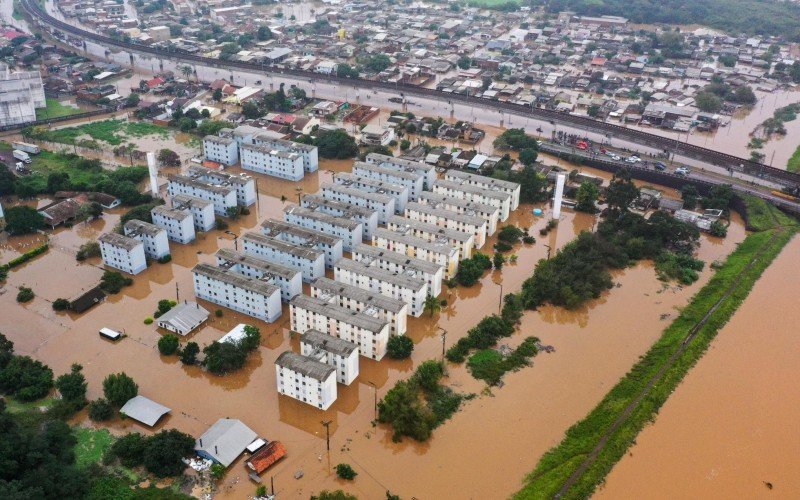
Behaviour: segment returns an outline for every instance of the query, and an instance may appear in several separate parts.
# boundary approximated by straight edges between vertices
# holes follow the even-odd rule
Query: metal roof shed
[[[239,420],[225,418],[219,420],[197,439],[195,446],[195,450],[200,457],[210,459],[227,467],[258,437],[256,433]]]
[[[171,409],[140,395],[137,396],[127,401],[124,406],[120,409],[121,413],[150,427],[154,426],[163,415],[170,412]]]
[[[186,335],[198,327],[207,320],[210,313],[195,302],[185,302],[182,304],[178,304],[165,314],[158,318],[157,326],[175,332],[182,336]]]

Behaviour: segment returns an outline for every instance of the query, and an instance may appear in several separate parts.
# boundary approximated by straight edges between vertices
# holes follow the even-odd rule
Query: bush
[[[64,400],[76,403],[82,407],[86,402],[87,383],[84,376],[81,372],[83,367],[78,364],[72,364],[70,373],[61,375],[55,380],[55,385]]]
[[[525,234],[523,230],[515,226],[511,225],[503,226],[498,233],[498,240],[510,243],[515,243],[521,239]]]
[[[126,402],[134,397],[138,394],[138,385],[134,382],[132,378],[122,372],[117,374],[111,374],[106,377],[103,382],[103,390],[106,398],[110,404],[117,408],[122,407]]]
[[[172,258],[170,254],[167,254],[157,259],[157,262],[161,264],[165,264],[171,262]]]
[[[490,385],[496,385],[499,381],[503,374],[501,363],[503,359],[502,355],[498,352],[492,349],[484,349],[473,354],[467,361],[467,366],[474,378],[484,380]]]
[[[387,344],[387,355],[393,359],[405,359],[411,356],[414,348],[414,343],[410,338],[404,335],[396,335],[390,337]]]
[[[34,401],[47,395],[53,387],[53,372],[49,367],[27,356],[11,356],[7,363],[0,371],[0,391],[17,399],[24,402]]]
[[[137,432],[133,432],[125,435],[114,442],[108,452],[108,457],[119,459],[120,463],[125,467],[132,468],[141,465],[144,459],[144,454],[146,446],[146,438],[141,434]]]
[[[11,269],[18,266],[31,260],[35,257],[44,253],[49,249],[49,244],[43,244],[11,260],[7,264],[0,266],[7,270]]]
[[[515,329],[515,323],[497,315],[492,315],[484,318],[474,327],[467,332],[467,336],[462,338],[446,352],[447,359],[452,362],[463,362],[471,349],[486,349],[494,347],[499,339],[505,337],[512,335]],[[505,312],[509,315],[512,313]]]
[[[200,351],[198,344],[195,342],[188,342],[181,352],[180,359],[183,364],[194,365],[197,361],[197,355]]]
[[[113,408],[106,399],[100,398],[100,399],[90,402],[88,406],[88,415],[91,420],[97,422],[106,421],[112,418],[115,410]]]
[[[35,298],[35,294],[31,288],[25,287],[19,287],[18,293],[16,297],[17,302],[24,303],[30,302]]]
[[[154,321],[155,320],[151,317],[148,317],[143,321],[145,325],[151,325]]]
[[[223,311],[220,309],[216,309],[214,315],[215,313],[215,317],[219,317],[218,318],[223,316]]]
[[[221,480],[225,476],[226,469],[224,465],[218,463],[214,463],[210,468],[210,472],[213,479],[217,481]]]
[[[100,246],[98,242],[92,241],[84,244],[80,247],[76,255],[76,260],[81,261],[85,260],[88,258],[101,256]]]
[[[158,347],[159,351],[162,355],[169,356],[176,353],[179,347],[179,338],[175,335],[170,333],[163,336],[159,339],[158,343]]]
[[[536,241],[534,237],[529,235],[527,235],[522,238],[523,243],[528,244],[534,244]]]
[[[509,251],[513,250],[513,246],[509,243],[505,241],[500,240],[494,245],[494,249],[498,252],[509,252]]]
[[[58,311],[62,311],[66,310],[70,308],[70,301],[66,299],[62,298],[57,298],[52,304],[52,306],[53,310]]]
[[[354,469],[348,464],[344,463],[341,463],[336,466],[336,472],[338,477],[342,479],[349,480],[353,480],[357,475]]]
[[[260,334],[259,329],[248,324],[245,328],[245,338],[238,342],[215,342],[204,348],[203,351],[205,357],[202,364],[211,372],[218,375],[226,374],[240,369],[245,365],[248,353],[257,349],[260,343]]]

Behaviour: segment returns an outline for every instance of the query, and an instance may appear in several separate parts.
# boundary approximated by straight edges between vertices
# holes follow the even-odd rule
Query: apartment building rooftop
[[[378,319],[365,314],[350,310],[336,304],[332,304],[322,300],[301,294],[296,296],[290,300],[290,304],[323,316],[337,320],[374,333],[379,333],[386,327],[387,323]]]
[[[237,141],[230,137],[224,137],[211,135],[207,135],[202,139],[205,141],[211,142],[224,145],[229,145]]]
[[[168,179],[170,182],[174,182],[191,187],[215,193],[226,195],[234,191],[234,188],[228,185],[219,185],[204,181],[186,175],[178,174],[168,175]]]
[[[463,209],[465,214],[470,215],[481,213],[492,213],[498,211],[498,208],[490,205],[463,199],[461,199],[429,191],[425,191],[420,194],[420,199],[427,201],[426,205],[438,208],[444,208],[445,205],[457,206]]]
[[[298,354],[291,351],[286,351],[279,355],[274,363],[283,368],[287,368],[293,371],[322,382],[328,379],[335,371],[335,367],[321,362],[309,357]]]
[[[180,210],[184,210],[188,208],[196,208],[201,209],[214,204],[212,202],[188,195],[176,194],[171,199],[173,208]]]
[[[278,251],[286,253],[309,260],[315,260],[324,254],[324,252],[311,248],[301,247],[283,241],[273,237],[251,232],[247,232],[241,239],[246,242],[249,241],[259,245],[266,246]]]
[[[355,230],[361,223],[355,220],[349,218],[331,215],[323,212],[319,212],[314,210],[296,205],[290,205],[284,208],[284,214],[295,214],[299,216],[305,217],[335,226],[343,227],[349,230]]]
[[[370,266],[364,263],[354,261],[350,259],[342,258],[335,265],[336,268],[361,275],[397,286],[414,290],[418,290],[427,284],[424,279],[416,277],[410,271],[398,272],[393,272]]]
[[[229,270],[223,267],[217,267],[209,264],[199,263],[193,269],[193,273],[199,274],[208,278],[215,279],[242,289],[263,295],[269,296],[279,290],[279,287],[259,279],[247,277]]]
[[[496,187],[494,189],[490,188],[485,188],[460,182],[439,179],[434,182],[434,186],[440,186],[445,188],[486,197],[496,199],[502,202],[504,202],[511,199],[511,194]]]
[[[342,217],[356,216],[369,217],[376,212],[368,208],[349,203],[336,200],[330,200],[315,194],[307,194],[302,196],[302,201],[306,203],[309,209],[315,210],[319,207],[327,207],[334,210],[338,210],[343,212],[347,215],[342,215]]]
[[[324,244],[330,246],[336,245],[341,239],[323,232],[310,229],[297,225],[275,219],[268,219],[261,224],[263,234],[277,238],[281,234],[287,234],[305,240],[304,246],[306,245],[313,246],[311,245]]]
[[[379,193],[394,193],[399,194],[407,191],[407,187],[397,184],[376,180],[371,178],[349,173],[343,172],[335,174],[335,178],[338,185],[347,186],[354,186],[358,189],[368,189],[366,188],[357,187],[359,185],[368,187],[372,192]]]
[[[254,179],[250,176],[244,173],[238,174],[231,174],[197,165],[194,165],[189,167],[187,175],[193,178],[208,177],[220,182],[222,185],[229,184],[243,185]]]
[[[153,224],[134,219],[126,222],[124,226],[125,231],[129,237],[134,237],[139,235],[143,235],[153,237],[157,236],[161,232],[165,230]]]
[[[319,331],[320,330],[311,329],[302,334],[301,342],[308,344],[315,348],[340,356],[345,357],[349,356],[358,349],[358,345],[354,343]]]
[[[379,164],[382,163],[389,163],[411,169],[415,171],[423,170],[427,172],[434,168],[434,167],[425,163],[376,153],[369,153],[366,158],[368,161],[372,161]]]
[[[184,211],[180,210],[176,208],[169,208],[164,205],[160,205],[155,207],[151,211],[151,213],[156,214],[172,219],[179,220],[183,220],[192,215]]]
[[[391,195],[374,192],[370,192],[348,186],[329,183],[326,183],[320,186],[321,190],[327,189],[335,192],[353,197],[365,199],[383,204],[391,203],[394,199]]]
[[[353,171],[357,168],[382,174],[396,177],[397,178],[409,180],[416,180],[420,178],[421,174],[417,173],[416,169],[412,168],[408,168],[407,170],[399,170],[382,167],[377,164],[372,164],[360,161],[356,161],[353,166]]]
[[[450,240],[466,243],[473,238],[473,234],[423,222],[418,221],[395,215],[388,218],[387,225],[392,224],[396,226],[394,231],[404,234],[413,235],[413,230],[418,230],[429,234],[433,234],[437,235],[437,240],[446,243]]]
[[[369,305],[373,305],[377,308],[395,313],[399,312],[407,305],[403,301],[384,295],[324,277],[320,277],[311,283],[311,286],[319,289],[331,295],[343,296],[356,301]]]
[[[301,143],[279,138],[276,138],[264,133],[264,131],[259,131],[255,136],[256,140],[268,142],[272,145],[286,148],[298,151],[309,152],[314,150],[316,146]]]
[[[233,267],[234,265],[241,264],[260,270],[266,275],[274,275],[286,279],[291,279],[300,272],[294,268],[243,253],[224,248],[217,251],[216,256],[218,260],[223,260],[227,262],[218,264],[218,267]]]
[[[115,233],[102,233],[98,238],[101,243],[105,243],[115,247],[122,248],[129,251],[143,244],[134,238]]]
[[[406,210],[416,211],[422,213],[429,214],[438,217],[471,225],[478,227],[486,224],[486,220],[480,216],[463,213],[458,212],[444,208],[439,204],[427,204],[416,202],[409,202],[406,206]]]
[[[353,247],[353,253],[359,253],[368,258],[363,262],[367,264],[376,259],[380,259],[402,267],[408,267],[427,274],[436,274],[443,266],[429,261],[408,256],[404,254],[365,244],[360,244]]]
[[[448,244],[443,243],[431,242],[421,238],[404,234],[403,233],[382,228],[377,228],[374,235],[377,238],[382,237],[392,241],[396,241],[407,245],[426,250],[434,253],[450,255],[458,251],[455,248]]]
[[[499,188],[500,189],[513,191],[520,188],[520,184],[514,182],[496,179],[489,177],[462,171],[458,170],[451,170],[447,170],[446,177],[452,177],[458,179],[480,183]]]
[[[298,153],[276,149],[270,144],[245,144],[240,145],[243,150],[248,150],[270,155],[282,158],[294,159],[299,157]]]

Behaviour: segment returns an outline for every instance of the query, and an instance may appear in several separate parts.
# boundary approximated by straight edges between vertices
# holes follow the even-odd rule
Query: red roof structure
[[[256,474],[260,474],[286,455],[286,448],[278,441],[272,441],[253,454],[246,462],[247,467],[254,471]]]

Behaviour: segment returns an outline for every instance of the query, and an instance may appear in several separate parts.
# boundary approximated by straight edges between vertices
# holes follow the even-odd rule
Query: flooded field
[[[800,289],[794,272],[800,255],[800,238],[795,237],[756,284],[750,295],[712,343],[708,352],[689,373],[660,411],[655,423],[644,429],[627,455],[613,469],[596,498],[797,498],[800,493],[800,429],[797,424],[800,419],[800,373],[797,369],[797,354],[800,350],[800,338],[797,334],[797,315],[786,313],[795,310]]]
[[[174,427],[197,436],[222,416],[239,418],[265,438],[283,441],[290,454],[268,473],[275,476],[276,491],[286,498],[305,498],[322,488],[349,490],[363,498],[381,498],[387,489],[406,498],[499,497],[513,493],[544,451],[558,442],[566,429],[585,414],[652,343],[676,312],[711,275],[706,269],[699,282],[689,287],[663,286],[647,262],[614,274],[619,286],[582,309],[570,311],[549,307],[525,315],[520,333],[506,341],[513,346],[530,334],[555,347],[557,352],[536,357],[533,366],[506,376],[505,386],[485,393],[483,383],[473,379],[463,366],[450,366],[446,382],[460,392],[480,394],[437,431],[429,443],[392,442],[389,428],[373,426],[375,395],[380,398],[396,381],[407,377],[421,361],[442,356],[441,327],[447,331],[446,346],[451,345],[486,315],[498,310],[501,292],[517,291],[550,246],[554,251],[594,224],[594,216],[565,212],[557,229],[539,239],[537,230],[545,225],[550,210],[536,218],[524,204],[508,221],[531,230],[539,241],[513,249],[519,260],[485,276],[476,287],[448,289],[442,293],[449,305],[433,317],[409,318],[409,335],[417,345],[411,360],[361,361],[361,375],[351,387],[340,386],[338,401],[325,413],[276,393],[273,360],[286,349],[298,349],[299,340],[288,333],[288,314],[269,325],[225,309],[221,319],[212,315],[207,325],[185,338],[207,346],[241,321],[259,326],[263,344],[241,372],[222,378],[159,355],[156,345],[161,333],[142,321],[153,313],[160,298],[193,299],[191,269],[197,262],[212,262],[217,248],[234,248],[233,237],[214,230],[190,245],[171,244],[174,259],[168,264],[153,263],[131,286],[81,316],[53,312],[49,302],[59,297],[71,297],[97,282],[102,272],[98,258],[79,265],[73,258],[79,245],[114,227],[122,210],[117,210],[98,221],[56,231],[50,238],[54,249],[11,273],[0,298],[0,330],[15,342],[19,353],[32,355],[50,365],[56,374],[66,372],[73,361],[83,364],[91,399],[101,396],[101,380],[111,372],[125,371],[139,383],[140,393],[174,409],[155,429]],[[337,171],[349,171],[353,161],[322,161],[320,171],[297,183],[258,176],[259,202],[251,214],[231,223],[230,230],[240,235],[268,217],[281,218],[283,208],[297,199],[298,193],[313,193]],[[735,216],[726,240],[704,237],[698,253],[707,263],[724,256],[745,236],[741,221]],[[220,498],[242,498],[253,491],[241,460],[233,465],[221,488]],[[350,463],[360,474],[353,484],[340,484],[330,468],[341,462]],[[96,332],[103,326],[126,331],[128,337],[115,345],[101,339]],[[34,241],[14,238],[0,246],[4,260]],[[14,302],[16,288],[24,284],[34,289],[38,297],[24,306]],[[111,422],[112,432],[151,431],[128,419]],[[331,454],[326,454],[324,420],[331,420]],[[293,476],[301,469],[305,476],[297,481]],[[218,306],[200,301],[211,312]],[[602,171],[582,170],[607,177]],[[493,239],[483,249],[489,252]]]

